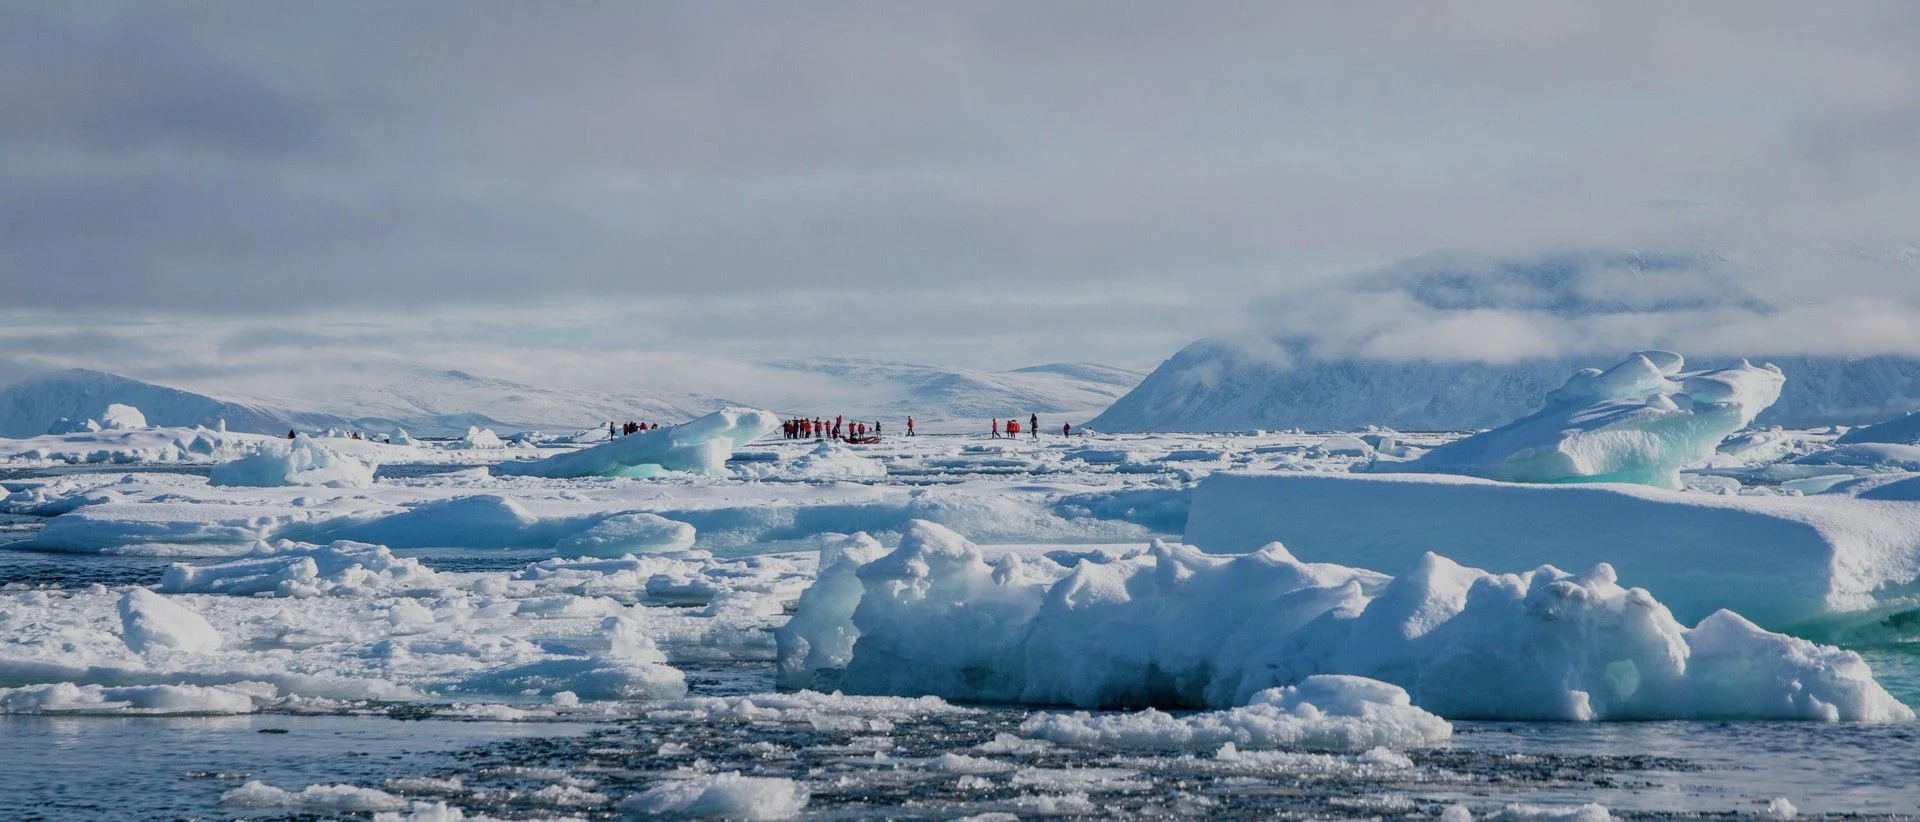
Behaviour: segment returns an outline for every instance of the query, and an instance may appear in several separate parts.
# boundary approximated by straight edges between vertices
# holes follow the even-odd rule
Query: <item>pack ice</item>
[[[1719,610],[1688,629],[1644,589],[1622,587],[1604,562],[1576,575],[1547,565],[1518,574],[1490,574],[1426,553],[1395,577],[1335,564],[1301,562],[1276,543],[1249,554],[1220,556],[1165,542],[1119,554],[984,550],[942,526],[918,522],[891,552],[860,538],[826,553],[816,581],[799,599],[793,619],[778,632],[780,682],[791,687],[838,687],[850,692],[1101,708],[1151,706],[1272,709],[1247,721],[1312,723],[1326,719],[1326,710],[1282,716],[1293,697],[1268,690],[1311,683],[1327,703],[1350,702],[1417,729],[1418,715],[1378,713],[1403,688],[1412,706],[1450,718],[1573,720],[1751,718],[1837,720],[1908,720],[1914,713],[1883,690],[1858,654],[1763,630],[1734,613]],[[1064,722],[1047,732],[1066,735],[1140,732],[1083,719]],[[1166,733],[1232,733],[1168,725]],[[1327,674],[1349,675],[1349,681],[1313,680]]]
[[[557,478],[600,477],[653,477],[669,472],[680,472],[716,475],[724,473],[727,459],[739,448],[772,432],[779,426],[779,418],[771,412],[735,407],[729,407],[686,423],[616,438],[595,446],[534,461],[505,462],[495,467],[496,474]]]
[[[1565,385],[1547,395],[1544,406],[1533,414],[1494,429],[1445,444],[1409,461],[1377,463],[1376,470],[1464,474],[1511,482],[1629,482],[1678,488],[1680,468],[1709,459],[1723,439],[1744,427],[1778,399],[1786,377],[1772,365],[1756,367],[1744,361],[1732,368],[1684,373],[1684,359],[1674,352],[1648,351],[1634,354],[1605,371],[1589,368],[1574,374]]]

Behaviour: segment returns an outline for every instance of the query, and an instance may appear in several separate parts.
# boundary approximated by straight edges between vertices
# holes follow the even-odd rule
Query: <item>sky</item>
[[[73,2],[0,2],[0,382],[48,368],[87,366],[185,385],[394,364],[448,367],[561,387],[639,383],[699,392],[764,375],[738,364],[793,356],[861,356],[982,368],[1077,360],[1148,369],[1194,338],[1250,331],[1310,334],[1339,354],[1491,360],[1674,340],[1716,349],[1762,344],[1838,353],[1920,353],[1920,3],[943,3]],[[1740,292],[1704,307],[1568,317],[1515,305],[1440,310],[1376,280],[1399,260],[1441,252],[1478,260],[1525,259],[1567,248],[1711,250],[1712,270],[1684,286]],[[1631,292],[1647,283],[1602,272],[1578,286]]]

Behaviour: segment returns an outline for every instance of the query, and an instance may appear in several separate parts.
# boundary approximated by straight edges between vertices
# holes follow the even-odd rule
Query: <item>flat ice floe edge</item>
[[[1431,550],[1478,568],[1518,573],[1544,564],[1581,569],[1605,562],[1653,593],[1683,622],[1695,622],[1724,607],[1769,628],[1846,641],[1898,639],[1873,633],[1889,614],[1920,607],[1920,503],[1900,498],[1899,483],[1868,485],[1862,495],[1732,496],[1624,485],[1525,485],[1465,477],[1423,475],[1248,472],[1214,474],[1200,481],[1193,494],[1184,540],[1209,552],[1243,552],[1277,540],[1297,557],[1383,570],[1403,569]]]
[[[1169,542],[1114,557],[1079,557],[1070,568],[1044,557],[1003,554],[989,560],[982,549],[942,526],[918,522],[894,551],[845,550],[831,556],[779,635],[782,682],[790,686],[828,683],[854,693],[920,695],[991,702],[1092,707],[1245,707],[1264,689],[1300,684],[1319,673],[1366,677],[1404,688],[1418,708],[1454,719],[1722,719],[1905,720],[1914,714],[1879,686],[1858,654],[1768,632],[1729,612],[1717,612],[1688,629],[1643,589],[1621,587],[1605,563],[1577,576],[1549,566],[1517,574],[1488,574],[1427,553],[1394,577],[1332,564],[1302,563],[1276,544],[1245,555],[1215,556]]]

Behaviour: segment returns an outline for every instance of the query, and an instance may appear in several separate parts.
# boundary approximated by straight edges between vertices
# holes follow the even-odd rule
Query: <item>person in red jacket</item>
[[[992,438],[1000,438],[1000,432],[999,421],[995,417],[992,422]]]
[[[906,422],[907,432],[907,436],[911,437],[915,436],[915,422],[913,416],[908,416]]]

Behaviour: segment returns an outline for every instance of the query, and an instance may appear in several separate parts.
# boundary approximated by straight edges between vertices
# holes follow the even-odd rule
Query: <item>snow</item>
[[[1430,550],[1489,570],[1519,572],[1547,563],[1577,569],[1605,562],[1647,587],[1685,621],[1697,621],[1724,607],[1776,630],[1838,630],[1838,624],[1809,625],[1821,620],[1872,623],[1888,608],[1904,608],[1920,576],[1920,504],[1836,495],[1801,497],[1724,495],[1625,485],[1533,485],[1502,483],[1466,477],[1275,472],[1213,474],[1194,490],[1184,540],[1203,549],[1222,553],[1248,551],[1277,539],[1302,559],[1340,562],[1378,570],[1398,570]]]
[[[1410,748],[1444,744],[1451,736],[1451,726],[1441,718],[1412,705],[1406,691],[1394,685],[1352,676],[1314,675],[1298,684],[1254,693],[1246,706],[1179,716],[1150,709],[1135,713],[1087,714],[1037,714],[1022,724],[1021,732],[1028,736],[1068,745],[1121,748],[1216,750],[1227,744],[1238,750],[1297,749],[1364,751],[1379,747]]]
[[[1920,471],[1920,445],[1886,443],[1869,441],[1838,445],[1832,448],[1803,456],[1791,461],[1793,465],[1833,466],[1849,466],[1867,468],[1879,471]]]
[[[791,779],[744,776],[737,772],[724,773],[667,782],[630,797],[621,803],[621,807],[630,813],[664,817],[757,820],[785,819],[797,815],[808,801],[808,790]]]
[[[1375,470],[1465,474],[1512,482],[1617,481],[1679,487],[1679,469],[1708,460],[1724,437],[1744,427],[1778,398],[1785,379],[1777,366],[1755,367],[1744,363],[1722,370],[1682,373],[1682,358],[1670,352],[1641,352],[1604,371],[1585,368],[1548,396],[1541,410],[1503,426],[1443,445],[1409,461],[1376,464]]]
[[[300,436],[283,446],[276,442],[263,448],[256,454],[216,466],[208,480],[213,485],[270,487],[277,486],[319,486],[337,488],[368,488],[373,486],[377,464],[348,455],[319,443],[310,437]]]
[[[119,601],[118,608],[121,619],[123,640],[130,649],[141,652],[163,649],[173,649],[189,653],[211,651],[221,646],[223,639],[218,631],[197,612],[164,596],[143,588],[133,587]]]
[[[618,438],[600,445],[531,462],[509,462],[495,466],[497,474],[556,478],[579,477],[653,477],[670,471],[716,475],[724,473],[726,460],[737,449],[778,429],[779,417],[771,412],[731,407],[686,423]]]
[[[1876,683],[1859,655],[1763,631],[1732,613],[1717,612],[1689,630],[1643,589],[1621,587],[1605,563],[1577,576],[1546,565],[1520,574],[1488,574],[1427,553],[1393,578],[1344,566],[1302,563],[1276,544],[1242,556],[1209,556],[1189,547],[1163,543],[1104,562],[1081,559],[1071,568],[1015,550],[989,555],[951,530],[923,522],[910,525],[898,549],[857,567],[862,588],[847,625],[834,626],[832,616],[846,611],[845,590],[799,602],[794,618],[808,630],[807,643],[783,642],[783,672],[818,678],[824,673],[792,658],[857,637],[838,682],[849,692],[1088,707],[1197,706],[1240,708],[1265,689],[1297,684],[1316,674],[1350,674],[1405,687],[1414,705],[1449,718],[1556,719],[1746,718],[1887,720],[1913,716]]]

